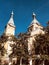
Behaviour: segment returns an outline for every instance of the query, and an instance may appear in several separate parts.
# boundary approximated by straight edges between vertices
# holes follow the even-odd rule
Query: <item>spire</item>
[[[5,30],[5,34],[8,36],[16,34],[15,33],[15,28],[13,16],[14,15],[13,10],[10,16],[10,18],[8,22]]]
[[[12,19],[14,14],[12,10],[11,17]]]
[[[9,19],[8,24],[12,25],[11,26],[15,27],[13,17],[14,15],[13,10],[10,17],[10,21]]]
[[[30,27],[34,24],[36,24],[40,25],[40,24],[36,18],[36,15],[33,11],[33,16],[32,14],[33,19],[29,27]]]
[[[33,11],[33,16],[32,14],[33,18],[33,22],[32,20],[31,25],[33,24],[37,24],[35,23],[40,24],[36,18],[36,15]]]
[[[33,11],[33,16],[32,14],[34,20],[35,18],[36,20],[36,15]]]

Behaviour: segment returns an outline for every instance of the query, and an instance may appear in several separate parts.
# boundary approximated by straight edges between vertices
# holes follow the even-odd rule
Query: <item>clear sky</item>
[[[32,13],[35,12],[36,13],[36,17],[39,22],[44,26],[46,25],[46,23],[49,19],[49,0],[0,0],[0,34],[2,34],[4,32],[5,26],[7,23],[10,17],[11,12],[13,9],[14,13],[14,20],[16,28],[16,34],[20,33],[21,32],[26,32],[27,30],[27,28],[30,24],[33,19],[32,17]]]

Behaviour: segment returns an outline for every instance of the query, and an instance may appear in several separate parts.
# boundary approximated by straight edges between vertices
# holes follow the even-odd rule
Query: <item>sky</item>
[[[0,35],[5,31],[5,27],[7,24],[10,18],[10,15],[13,9],[14,15],[14,22],[16,27],[16,31],[15,34],[19,34],[21,32],[26,32],[28,27],[32,21],[33,20],[32,15],[33,11],[36,15],[36,17],[39,22],[39,24],[40,22],[42,26],[46,26],[46,22],[49,21],[49,0],[0,0]]]

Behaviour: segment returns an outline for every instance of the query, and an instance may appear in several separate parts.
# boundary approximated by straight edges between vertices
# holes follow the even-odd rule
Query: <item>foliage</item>
[[[14,57],[15,56],[17,57],[20,56],[18,57],[25,56],[29,53],[28,52],[27,47],[28,49],[27,44],[27,42],[26,37],[24,37],[23,35],[18,37],[20,38],[16,40],[18,41],[14,42],[16,43],[11,45],[12,49],[12,54],[10,56]]]
[[[45,34],[42,34],[36,35],[35,40],[37,41],[34,41],[34,45],[35,49],[33,50],[32,51],[32,52],[35,51],[35,54],[34,55],[30,55],[29,57],[28,48],[28,43],[27,39],[30,38],[30,34],[24,33],[20,33],[17,37],[16,39],[16,36],[11,35],[10,38],[4,34],[1,36],[0,37],[0,58],[1,60],[1,56],[2,58],[6,52],[5,48],[4,47],[4,42],[7,42],[9,39],[9,41],[13,41],[14,44],[10,44],[11,48],[12,48],[12,52],[9,56],[9,57],[12,61],[13,58],[18,58],[19,61],[21,57],[25,60],[27,61],[27,59],[31,56],[34,60],[38,60],[36,59],[44,61],[42,60],[49,60],[49,22],[47,26],[47,27],[44,28]],[[40,54],[40,58],[39,56]],[[1,62],[2,61],[0,61],[0,62]],[[2,64],[1,63],[1,65],[2,65]]]
[[[39,59],[39,60],[42,60],[42,63],[43,61],[46,61],[46,60],[49,61],[49,24],[47,25],[47,27],[45,27],[44,31],[45,31],[45,34],[39,34],[39,35],[36,35],[36,38],[35,39],[36,41],[34,42],[34,47],[35,47],[35,56],[34,56],[35,60],[38,60]],[[36,65],[38,64],[36,63]],[[46,65],[48,64],[46,63]],[[40,62],[38,61],[38,62]],[[39,64],[41,64],[39,63]],[[48,65],[49,65],[49,64]]]

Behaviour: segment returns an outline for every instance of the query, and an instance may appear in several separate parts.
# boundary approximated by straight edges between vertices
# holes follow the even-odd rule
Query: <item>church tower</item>
[[[29,32],[30,36],[28,39],[28,49],[29,55],[34,55],[35,54],[35,50],[34,46],[35,36],[39,34],[44,34],[43,28],[40,24],[36,18],[36,14],[34,12],[32,16],[33,16],[33,19],[28,29],[28,34]],[[34,63],[36,61],[33,60],[32,59],[32,57],[30,57],[29,60],[29,65],[36,65]],[[34,61],[33,63],[32,61],[33,61]]]
[[[5,29],[5,35],[7,36],[7,40],[4,45],[4,49],[5,48],[7,52],[6,53],[8,54],[5,54],[5,58],[8,59],[10,54],[12,53],[12,49],[10,45],[15,43],[14,42],[12,39],[12,36],[16,35],[15,34],[15,27],[13,17],[14,14],[13,11],[12,11],[10,19],[7,24],[6,28]]]
[[[33,20],[30,25],[28,29],[28,33],[30,34],[30,38],[28,38],[28,50],[30,51],[32,47],[31,47],[33,43],[33,40],[35,40],[35,36],[38,34],[44,34],[43,28],[40,24],[36,18],[36,16],[34,12],[33,15]]]
[[[14,14],[12,10],[11,16],[9,20],[5,30],[5,34],[6,36],[10,36],[15,34],[15,27],[13,18]]]
[[[39,22],[36,18],[36,14],[34,12],[32,16],[33,18],[33,19],[28,29],[29,29],[29,33],[32,35],[39,34],[40,33],[44,33],[43,30],[43,28]],[[39,31],[40,31],[40,32],[39,33]]]

